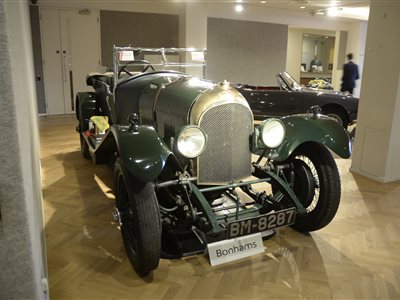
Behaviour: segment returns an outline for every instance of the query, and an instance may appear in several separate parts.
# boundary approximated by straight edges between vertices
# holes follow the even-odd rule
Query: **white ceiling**
[[[369,11],[369,0],[342,0],[338,1],[328,0],[270,0],[263,1],[247,0],[231,1],[229,2],[236,3],[240,2],[244,5],[257,5],[279,9],[294,11],[314,16],[318,16],[322,15],[329,16],[334,16],[362,20],[367,20]]]
[[[309,17],[309,16],[320,17],[334,17],[333,14],[337,17],[342,18],[347,18],[357,20],[368,20],[369,8],[369,0],[342,0],[338,1],[330,0],[264,0],[266,1],[258,0],[146,0],[146,2],[187,2],[212,3],[223,3],[235,5],[242,5],[244,10],[246,6],[260,6],[277,9],[285,10],[289,12]]]

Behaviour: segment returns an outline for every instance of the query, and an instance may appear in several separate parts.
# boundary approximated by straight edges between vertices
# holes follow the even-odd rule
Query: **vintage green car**
[[[127,255],[137,273],[143,276],[157,268],[160,258],[174,258],[205,252],[208,243],[261,232],[271,237],[275,228],[288,225],[301,232],[318,230],[331,222],[339,206],[341,185],[337,166],[328,148],[344,159],[350,157],[349,136],[339,124],[320,113],[319,107],[314,107],[311,113],[268,119],[255,126],[251,109],[243,96],[226,81],[215,83],[186,73],[198,66],[205,68],[205,51],[201,49],[163,48],[157,49],[114,47],[114,72],[88,74],[87,82],[96,92],[78,93],[76,97],[76,113],[83,156],[97,163],[109,163],[114,169],[114,191],[116,199],[114,217],[119,223]],[[133,73],[132,67],[144,69]],[[157,62],[151,65],[148,60]]]

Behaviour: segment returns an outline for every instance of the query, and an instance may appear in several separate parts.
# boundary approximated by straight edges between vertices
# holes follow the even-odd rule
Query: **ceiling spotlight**
[[[237,12],[242,12],[243,10],[243,6],[239,4],[235,6],[236,13]]]
[[[314,14],[319,15],[324,15],[325,14],[324,11],[320,10],[321,11],[318,11]]]
[[[328,7],[327,14],[329,16],[337,16],[338,14],[338,8],[336,7],[330,7],[329,9]]]
[[[305,9],[307,7],[303,6],[300,6],[301,9]]]
[[[265,4],[267,2],[265,1],[261,1],[260,0],[261,4]]]

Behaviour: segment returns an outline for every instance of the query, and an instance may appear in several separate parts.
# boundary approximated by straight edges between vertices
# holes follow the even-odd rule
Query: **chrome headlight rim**
[[[280,119],[272,118],[264,121],[263,122],[260,127],[260,139],[263,144],[267,147],[273,149],[279,147],[283,142],[285,138],[286,134],[286,129],[284,124]]]
[[[180,154],[187,158],[191,159],[196,158],[202,154],[206,148],[207,140],[207,136],[203,130],[199,126],[193,125],[188,125],[181,128],[181,129],[176,136],[175,140],[175,144],[176,148]],[[193,139],[193,135],[195,132],[200,139],[197,139],[197,142],[201,142],[196,144],[197,143]],[[191,136],[192,140],[188,140]]]

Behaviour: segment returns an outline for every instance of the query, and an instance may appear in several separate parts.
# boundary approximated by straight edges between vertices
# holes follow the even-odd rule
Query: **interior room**
[[[0,299],[265,299],[400,299],[399,231],[400,203],[400,137],[396,133],[400,128],[400,1],[246,1],[103,1],[25,0],[0,2],[0,97],[1,109],[0,239]],[[346,88],[345,81],[349,71],[354,85]]]

